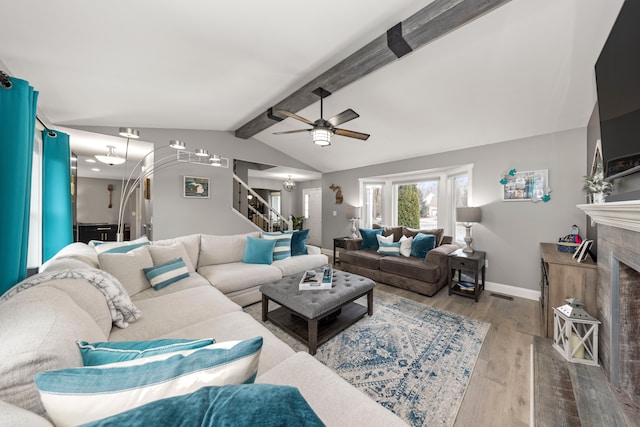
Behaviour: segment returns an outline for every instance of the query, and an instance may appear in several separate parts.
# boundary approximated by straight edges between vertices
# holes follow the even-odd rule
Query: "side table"
[[[475,251],[472,253],[465,253],[461,248],[448,255],[449,267],[450,272],[448,278],[448,283],[449,295],[454,294],[461,295],[467,297],[474,298],[477,303],[481,291],[485,289],[485,278],[486,252],[482,251]],[[472,272],[474,277],[473,285],[473,289],[466,289],[459,284],[462,280],[461,275],[462,271]],[[458,274],[458,280],[454,279],[456,269]],[[479,283],[480,272],[482,276],[481,282]]]
[[[337,264],[336,263],[336,249],[339,248],[345,249],[346,247],[346,241],[350,238],[348,237],[339,237],[333,239],[333,265]]]

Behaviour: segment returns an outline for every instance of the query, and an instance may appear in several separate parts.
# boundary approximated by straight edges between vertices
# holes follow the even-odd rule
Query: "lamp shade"
[[[456,221],[459,222],[472,223],[476,223],[480,222],[481,218],[481,211],[479,207],[457,207],[456,210]]]

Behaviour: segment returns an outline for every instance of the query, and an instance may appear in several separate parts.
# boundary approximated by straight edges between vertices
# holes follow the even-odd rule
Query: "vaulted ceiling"
[[[174,2],[148,0],[95,2],[83,0],[15,0],[2,6],[0,63],[11,74],[29,81],[40,92],[39,113],[48,123],[60,126],[119,126],[219,130],[233,132],[377,37],[431,3],[427,0],[380,1],[350,0],[325,0],[320,4],[291,0],[216,2],[201,0]],[[319,171],[328,172],[586,126],[596,99],[593,67],[623,0],[513,0],[333,93],[324,102],[325,118],[351,107],[361,116],[340,127],[372,134],[367,142],[336,136],[328,149],[313,145],[308,134],[272,135],[276,132],[305,127],[290,117],[256,134],[255,138],[308,164]],[[90,135],[72,136],[72,142],[103,152],[105,143],[93,141]],[[318,101],[296,113],[313,121],[321,115]]]

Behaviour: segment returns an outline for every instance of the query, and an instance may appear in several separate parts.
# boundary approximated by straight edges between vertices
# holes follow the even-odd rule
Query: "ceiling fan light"
[[[119,135],[123,137],[135,139],[139,139],[139,132],[137,129],[131,128],[120,127],[119,130]]]
[[[331,132],[327,129],[321,128],[313,129],[311,132],[313,143],[320,146],[327,146],[331,144],[330,140],[331,138]]]
[[[115,153],[115,146],[107,146],[108,151],[106,155],[95,155],[94,157],[99,161],[106,164],[111,165],[118,165],[123,163],[126,161],[124,158],[118,157]]]
[[[209,155],[208,150],[201,148],[197,148],[195,151],[195,155],[201,157],[209,157]]]
[[[170,140],[170,144],[169,145],[170,147],[178,150],[182,150],[186,149],[186,145],[183,141],[177,140]]]

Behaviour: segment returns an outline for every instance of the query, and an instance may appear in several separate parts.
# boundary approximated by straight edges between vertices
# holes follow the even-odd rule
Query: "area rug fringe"
[[[336,372],[343,378],[413,426],[452,426],[474,369],[484,339],[491,324],[441,310],[386,292],[375,290],[373,317],[367,316],[320,347],[315,357]],[[307,351],[306,346],[268,322],[264,325],[297,351]],[[260,320],[260,303],[244,309],[251,315]]]

